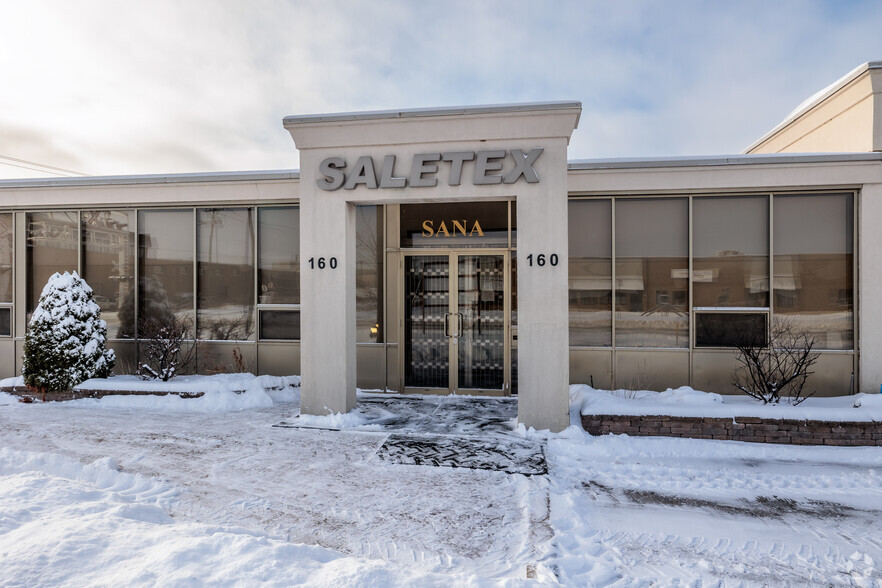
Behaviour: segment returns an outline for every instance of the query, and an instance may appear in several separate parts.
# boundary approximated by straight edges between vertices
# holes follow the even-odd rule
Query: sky
[[[152,0],[148,3],[102,0],[5,0],[0,24],[0,178],[80,174],[97,175],[142,174],[298,168],[295,145],[281,123],[285,115],[556,100],[580,100],[584,110],[569,149],[569,159],[737,154],[781,121],[805,99],[866,61],[882,60],[882,3],[870,0],[682,1],[546,1],[264,0]]]

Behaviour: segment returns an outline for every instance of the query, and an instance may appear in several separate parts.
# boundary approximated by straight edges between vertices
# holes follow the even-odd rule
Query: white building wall
[[[518,201],[518,323],[519,420],[528,426],[559,431],[568,425],[568,331],[566,201],[567,145],[581,110],[577,103],[543,104],[445,110],[302,117],[287,117],[285,123],[301,153],[301,286],[303,294],[302,333],[302,409],[306,415],[350,411],[355,405],[354,269],[354,228],[351,218],[353,204],[498,200]],[[543,149],[534,166],[540,180],[533,184],[520,177],[516,182],[479,185],[473,181],[475,161],[465,163],[459,185],[448,185],[448,164],[440,164],[435,187],[370,188],[361,183],[353,189],[321,190],[318,186],[320,162],[329,157],[343,158],[350,173],[359,157],[371,156],[378,175],[386,155],[396,156],[395,177],[409,177],[414,154],[427,153],[530,150]],[[308,258],[337,256],[337,270],[310,268]],[[526,255],[557,256],[558,265],[529,266]],[[503,174],[515,167],[507,156]]]

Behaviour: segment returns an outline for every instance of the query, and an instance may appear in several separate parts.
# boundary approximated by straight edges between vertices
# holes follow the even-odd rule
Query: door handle
[[[458,325],[456,338],[458,339],[463,337],[463,333],[464,321],[463,313],[456,313]]]
[[[449,321],[450,313],[446,313],[444,316],[444,336],[448,338],[450,338],[451,337],[449,329],[450,323],[449,325]]]

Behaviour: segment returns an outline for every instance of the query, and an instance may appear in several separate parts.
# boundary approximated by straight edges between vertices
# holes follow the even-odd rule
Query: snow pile
[[[723,403],[723,399],[721,395],[714,393],[708,393],[695,390],[688,386],[684,386],[676,389],[667,389],[666,391],[658,393],[654,400],[660,404],[673,405],[704,406],[711,406]]]
[[[2,447],[0,451],[0,477],[36,472],[42,474],[84,483],[100,489],[111,491],[120,496],[139,501],[145,501],[166,507],[170,506],[180,493],[168,484],[149,479],[141,475],[121,472],[118,464],[114,459],[106,457],[85,465],[75,460],[57,454],[17,451]],[[4,529],[5,519],[0,518],[0,533]]]
[[[349,585],[354,586],[397,585],[467,583],[468,577],[437,576],[378,560],[348,557],[326,548],[278,541],[245,529],[178,521],[161,507],[162,499],[175,495],[165,484],[153,482],[140,476],[118,472],[114,463],[106,458],[85,466],[67,458],[1,449],[0,454],[0,494],[3,498],[3,510],[0,516],[0,551],[3,561],[3,583],[10,585],[243,585]]]
[[[822,398],[810,397],[797,406],[789,405],[784,398],[780,404],[763,404],[744,395],[724,395],[699,391],[686,386],[661,392],[650,391],[617,390],[613,391],[596,389],[586,385],[570,385],[571,422],[577,424],[579,414],[606,415],[632,415],[636,416],[663,415],[685,417],[715,417],[720,418],[751,417],[806,420],[857,422],[882,421],[882,395],[859,394],[848,396]]]
[[[328,408],[329,414],[325,415],[312,415],[300,414],[297,420],[298,426],[333,429],[339,429],[353,427],[357,427],[368,424],[370,421],[367,416],[357,411],[352,411],[348,413],[331,413]]]
[[[114,395],[109,394],[99,399],[92,398],[69,401],[72,406],[98,408],[145,410],[167,412],[224,412],[269,407],[276,403],[295,402],[299,401],[300,376],[257,376],[247,373],[204,376],[178,376],[167,382],[142,380],[136,376],[119,376],[90,379],[76,386],[75,390],[94,390],[121,393]],[[0,387],[24,386],[23,379],[19,377],[0,380]],[[192,395],[203,394],[197,398],[180,398],[179,393]],[[134,393],[167,393],[163,396],[130,394]],[[0,396],[0,403],[6,402]]]

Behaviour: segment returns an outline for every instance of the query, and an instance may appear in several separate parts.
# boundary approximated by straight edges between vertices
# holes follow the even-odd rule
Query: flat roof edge
[[[62,187],[108,185],[161,184],[227,181],[261,181],[284,180],[299,180],[300,174],[299,170],[270,170],[266,171],[197,172],[193,173],[102,176],[53,177],[11,179],[0,180],[0,189],[7,188]]]
[[[743,153],[748,153],[781,131],[828,98],[859,77],[870,70],[882,68],[882,61],[870,61],[860,65],[849,72],[799,105],[771,130],[745,148]]]
[[[438,107],[368,111],[341,113],[294,115],[284,117],[283,122],[285,126],[314,123],[411,118],[441,116],[486,114],[520,112],[561,110],[576,108],[581,109],[582,105],[580,101],[549,101],[468,106]]]
[[[661,168],[696,167],[742,165],[759,165],[801,163],[837,163],[871,161],[882,161],[882,152],[860,152],[858,153],[817,153],[795,154],[744,154],[727,156],[669,157],[647,158],[627,158],[568,161],[568,171],[614,169]]]

